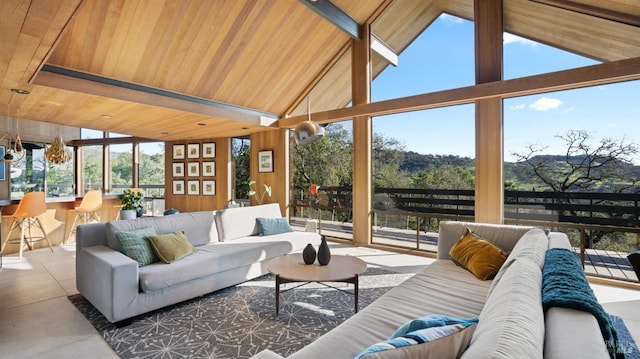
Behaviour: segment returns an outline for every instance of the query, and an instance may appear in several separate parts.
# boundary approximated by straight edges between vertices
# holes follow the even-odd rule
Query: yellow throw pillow
[[[492,278],[496,274],[507,258],[507,254],[499,248],[490,242],[479,237],[467,229],[467,233],[461,237],[459,241],[449,250],[449,255],[457,262],[476,276],[479,280],[486,280]]]
[[[186,256],[198,250],[192,246],[183,232],[177,232],[173,233],[150,236],[146,237],[150,242],[157,256],[165,263],[171,263],[181,259]]]

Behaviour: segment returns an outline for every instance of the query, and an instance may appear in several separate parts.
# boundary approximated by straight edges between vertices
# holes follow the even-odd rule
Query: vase
[[[305,264],[310,265],[314,263],[316,258],[316,251],[312,244],[309,243],[304,249],[302,254]]]
[[[323,266],[328,264],[330,262],[331,256],[330,250],[325,236],[322,236],[321,241],[321,243],[318,249],[317,257],[319,264]]]

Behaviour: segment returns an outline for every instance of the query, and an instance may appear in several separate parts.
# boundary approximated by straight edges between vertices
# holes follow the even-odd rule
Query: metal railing
[[[567,233],[584,266],[589,267],[595,260],[601,265],[611,264],[618,267],[604,272],[624,273],[615,279],[636,280],[625,254],[640,248],[640,193],[608,193],[505,191],[505,202],[504,223],[539,226]],[[439,220],[457,220],[474,221],[474,190],[441,190],[398,188],[376,188],[373,199],[374,225],[379,235],[374,235],[373,241],[380,240],[380,244],[396,247],[407,248],[413,241],[412,249],[431,251],[435,249]],[[338,232],[351,222],[352,210],[351,187],[322,187],[315,197],[303,193],[292,202],[293,216],[318,218],[327,227],[332,223],[344,223],[341,227],[332,224],[330,230]],[[611,244],[613,248],[597,247],[598,242]],[[601,275],[596,267],[590,274]],[[383,227],[400,231],[382,231]],[[607,256],[616,256],[621,258],[604,258]],[[408,236],[412,231],[415,236]]]

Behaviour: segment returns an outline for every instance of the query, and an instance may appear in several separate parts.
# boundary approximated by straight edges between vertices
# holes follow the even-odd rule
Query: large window
[[[25,153],[23,157],[16,161],[11,163],[11,198],[22,198],[26,193],[36,191],[41,192],[45,192],[47,197],[58,197],[72,195],[74,194],[73,174],[73,160],[63,164],[54,164],[47,161],[44,156],[45,149],[48,144],[22,141]]]
[[[78,194],[82,195],[91,190],[103,188],[103,171],[102,160],[103,146],[84,146],[80,148],[81,154],[81,171],[82,191]]]
[[[108,145],[109,151],[109,186],[107,186],[109,193],[122,193],[124,189],[133,187],[133,155],[132,144],[121,144],[115,145]]]

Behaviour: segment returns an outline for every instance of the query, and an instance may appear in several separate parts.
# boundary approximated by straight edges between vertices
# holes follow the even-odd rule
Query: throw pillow
[[[456,324],[463,324],[466,326],[478,323],[478,318],[460,318],[437,314],[435,315],[429,315],[421,318],[415,319],[403,325],[394,332],[391,337],[392,338],[398,337],[414,331],[434,327],[439,327]]]
[[[272,235],[289,232],[293,232],[293,230],[289,224],[287,218],[271,218],[257,217],[256,219],[258,227],[258,234],[261,236],[265,236]]]
[[[155,252],[160,259],[161,260],[166,263],[171,263],[181,259],[188,255],[197,251],[197,249],[192,246],[183,232],[175,232],[173,233],[149,236],[148,239]]]
[[[373,345],[357,355],[355,359],[390,359],[413,358],[429,359],[450,358],[459,358],[469,345],[476,325],[455,324],[444,326],[427,328],[408,333],[402,336],[378,343]]]
[[[119,242],[122,253],[138,262],[139,268],[158,261],[159,260],[146,238],[157,234],[153,227],[147,227],[128,231],[124,231],[116,232],[115,235]]]
[[[479,280],[486,280],[492,278],[496,274],[507,258],[507,254],[499,248],[490,242],[479,237],[467,229],[467,233],[461,237],[459,241],[449,250],[449,255],[457,262],[476,276]]]

